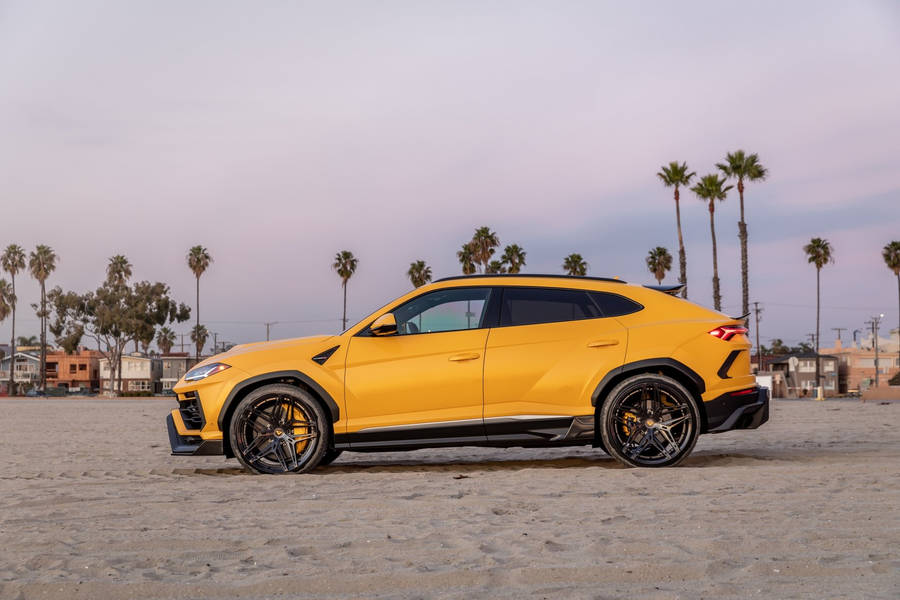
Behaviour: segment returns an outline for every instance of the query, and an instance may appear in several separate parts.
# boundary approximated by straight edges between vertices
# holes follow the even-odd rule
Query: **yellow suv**
[[[748,340],[743,320],[725,316],[672,295],[679,289],[630,285],[615,279],[537,275],[477,275],[444,279],[417,289],[393,301],[340,334],[242,345],[201,362],[175,386],[179,405],[167,418],[173,454],[225,454],[257,473],[306,472],[335,460],[344,451],[384,451],[472,445],[500,447],[594,445],[628,466],[656,467],[677,465],[691,452],[699,434],[756,428],[768,419],[768,389],[758,387],[750,372]]]

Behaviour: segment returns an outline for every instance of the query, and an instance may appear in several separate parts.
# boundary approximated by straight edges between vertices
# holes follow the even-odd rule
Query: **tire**
[[[666,467],[678,465],[690,454],[696,444],[701,424],[699,409],[694,396],[678,381],[663,375],[646,373],[633,376],[621,382],[612,390],[603,404],[598,418],[604,449],[614,458],[629,467]]]
[[[266,474],[304,473],[311,471],[320,464],[330,445],[331,428],[321,404],[308,392],[298,387],[286,384],[275,384],[264,386],[249,393],[236,407],[229,425],[230,440],[235,455],[244,468],[254,473]]]
[[[319,466],[325,466],[329,465],[342,455],[343,451],[342,449],[329,448],[324,454],[321,461],[319,462]]]

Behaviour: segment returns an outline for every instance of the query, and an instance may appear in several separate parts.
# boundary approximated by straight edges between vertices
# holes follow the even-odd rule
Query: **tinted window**
[[[428,293],[413,299],[393,311],[398,327],[398,334],[403,335],[451,331],[481,328],[485,310],[490,293],[490,288],[451,288]]]
[[[548,288],[532,288],[506,287],[503,291],[503,299],[500,322],[500,326],[513,326],[568,321],[601,317],[599,310],[585,291]]]
[[[624,315],[636,312],[642,309],[643,306],[623,296],[616,294],[600,292],[590,292],[590,294],[601,310],[605,317],[611,317]]]

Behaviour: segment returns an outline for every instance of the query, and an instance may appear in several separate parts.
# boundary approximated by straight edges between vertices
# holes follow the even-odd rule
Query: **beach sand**
[[[550,598],[900,598],[900,403],[778,401],[772,420],[758,430],[702,436],[691,458],[675,469],[626,469],[596,449],[446,449],[384,454],[345,454],[333,465],[306,476],[263,477],[244,474],[233,459],[170,456],[164,418],[175,402],[165,399],[0,399],[0,598],[96,599],[103,598],[317,598],[350,597],[426,598],[521,597]]]

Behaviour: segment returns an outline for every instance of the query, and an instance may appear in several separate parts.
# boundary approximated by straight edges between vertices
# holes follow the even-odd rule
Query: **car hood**
[[[218,354],[201,361],[198,366],[216,362],[239,362],[241,357],[245,355],[288,349],[296,350],[308,347],[312,349],[337,336],[329,335],[321,335],[270,341],[266,342],[258,342],[236,345],[226,352]]]

